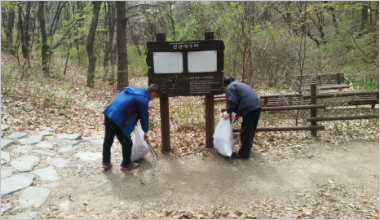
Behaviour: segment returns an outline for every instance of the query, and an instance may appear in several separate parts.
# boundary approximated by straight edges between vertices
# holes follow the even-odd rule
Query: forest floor
[[[12,203],[14,212],[39,210],[38,218],[83,218],[87,219],[132,218],[300,218],[379,218],[379,127],[378,120],[365,120],[321,123],[327,128],[318,132],[318,137],[312,137],[308,131],[286,132],[257,132],[250,159],[246,160],[224,158],[214,149],[209,149],[204,146],[205,139],[204,128],[204,110],[202,97],[170,97],[171,143],[172,151],[167,154],[161,153],[161,133],[159,99],[150,102],[150,112],[153,128],[150,132],[153,147],[158,155],[157,160],[149,153],[141,163],[139,170],[124,172],[117,167],[121,160],[121,147],[116,140],[112,151],[114,167],[106,172],[101,167],[101,161],[85,161],[77,160],[61,171],[59,184],[51,189],[51,194],[41,207],[24,211],[18,204],[17,193],[2,198],[2,203]],[[50,78],[43,77],[38,67],[24,74],[24,79],[20,79],[23,72],[17,66],[15,58],[2,53],[1,62],[1,124],[10,125],[12,129],[34,135],[41,126],[51,127],[54,133],[81,133],[85,138],[100,134],[104,131],[102,111],[118,92],[106,82],[97,79],[94,89],[85,88],[86,70],[70,63],[66,75],[56,75]],[[277,115],[264,114],[258,127],[289,124],[289,121]],[[130,85],[147,86],[147,77],[130,77]],[[346,110],[361,113],[378,112],[378,106],[372,109],[368,108],[356,107]],[[223,106],[223,101],[215,106],[215,122],[219,122],[220,110]],[[280,93],[277,90],[262,89],[257,91],[259,95]],[[93,145],[92,151],[101,153],[101,145]],[[235,147],[238,147],[239,135],[234,133]],[[55,72],[63,72],[63,67],[57,66]],[[13,213],[6,212],[1,218],[7,217]],[[52,137],[51,142],[60,142]]]

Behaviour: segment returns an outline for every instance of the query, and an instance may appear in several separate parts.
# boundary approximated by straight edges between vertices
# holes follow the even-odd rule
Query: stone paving
[[[10,126],[1,124],[1,198],[14,193],[18,192],[18,205],[23,208],[29,208],[27,212],[16,213],[12,212],[12,204],[9,202],[1,202],[1,215],[3,218],[3,213],[10,212],[9,219],[32,219],[38,215],[38,209],[32,210],[41,206],[49,196],[52,188],[58,185],[60,178],[60,169],[70,163],[70,159],[73,155],[83,161],[101,161],[101,153],[99,149],[94,152],[78,150],[82,143],[89,143],[90,146],[99,145],[103,144],[103,134],[101,133],[95,137],[87,138],[82,138],[82,134],[55,134],[51,128],[43,127],[36,131],[39,133],[29,136],[27,132],[18,131],[11,133]],[[34,185],[36,180],[44,183],[43,187]]]

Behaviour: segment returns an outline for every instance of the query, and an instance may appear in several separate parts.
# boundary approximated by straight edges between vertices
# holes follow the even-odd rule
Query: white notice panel
[[[217,53],[216,49],[211,51],[194,51],[188,52],[188,72],[190,73],[205,72],[217,72]]]
[[[183,53],[181,52],[153,52],[153,58],[154,72],[155,74],[166,73],[183,73]]]

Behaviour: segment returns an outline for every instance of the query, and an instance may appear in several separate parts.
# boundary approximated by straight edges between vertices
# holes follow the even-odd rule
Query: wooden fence
[[[290,94],[284,95],[273,95],[259,96],[263,101],[262,111],[280,111],[297,110],[301,110],[310,109],[310,117],[306,118],[306,121],[310,122],[309,126],[280,127],[258,127],[255,131],[287,131],[310,130],[312,135],[317,137],[317,130],[324,130],[324,126],[317,125],[317,122],[322,121],[345,120],[369,119],[374,118],[378,118],[378,115],[364,115],[342,116],[317,117],[317,109],[323,109],[327,107],[323,104],[316,104],[318,99],[337,97],[359,96],[368,95],[376,97],[370,100],[373,109],[375,101],[378,105],[379,94],[379,90],[373,91],[366,91],[345,93],[323,94],[317,94],[317,83],[310,83],[310,94],[299,96],[301,95],[294,95]],[[268,103],[276,103],[268,101],[272,98],[277,98],[282,97],[295,99],[293,97],[301,98],[304,100],[308,100],[308,104],[302,105],[268,106]],[[233,132],[240,132],[240,129],[233,129]],[[225,108],[220,110],[223,112],[226,110]],[[294,103],[300,103],[298,102],[291,102]],[[221,99],[221,96],[217,97]],[[277,102],[277,104],[282,102]]]

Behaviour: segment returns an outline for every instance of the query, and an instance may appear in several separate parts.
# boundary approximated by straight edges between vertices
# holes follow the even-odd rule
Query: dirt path
[[[149,154],[141,163],[141,169],[125,173],[117,167],[120,160],[119,148],[113,148],[114,166],[110,171],[102,171],[99,162],[75,162],[63,170],[60,184],[52,192],[45,204],[40,207],[41,212],[38,217],[45,218],[170,218],[325,218],[373,218],[378,217],[379,191],[379,142],[354,142],[335,147],[313,144],[305,148],[306,158],[284,160],[277,162],[266,161],[260,154],[256,153],[248,160],[222,158],[213,148],[204,155],[178,158],[158,152],[159,157],[157,161]],[[101,146],[96,146],[95,152]]]

